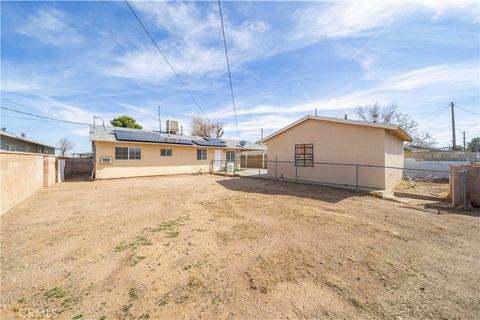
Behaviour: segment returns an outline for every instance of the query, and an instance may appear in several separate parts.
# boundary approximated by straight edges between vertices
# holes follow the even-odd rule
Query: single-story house
[[[18,135],[6,131],[4,127],[0,131],[0,140],[1,150],[21,152],[37,153],[53,155],[55,154],[55,147],[53,146],[38,142],[27,138],[26,134],[22,133]]]
[[[268,165],[268,175],[271,177],[346,186],[357,186],[363,189],[385,190],[402,178],[402,169],[393,169],[384,167],[403,167],[404,149],[404,141],[412,141],[412,137],[401,126],[319,116],[306,116],[259,141],[267,145]]]
[[[266,150],[265,146],[245,141],[219,138],[210,138],[168,133],[156,131],[95,125],[91,127],[90,138],[94,155],[94,179],[103,179],[142,176],[148,176],[172,174],[183,174],[226,170],[229,164],[239,166],[240,153],[244,151],[251,151]]]

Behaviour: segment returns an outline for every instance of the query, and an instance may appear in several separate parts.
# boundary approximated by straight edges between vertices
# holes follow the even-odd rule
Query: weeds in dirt
[[[18,298],[17,302],[22,304],[26,302],[26,301],[25,297],[23,297],[19,299]]]
[[[106,316],[104,316],[106,315],[102,316],[98,319],[101,320],[106,320]]]
[[[138,293],[137,289],[134,288],[130,288],[128,294],[129,299],[132,300],[136,300],[138,297]]]
[[[139,320],[145,320],[150,319],[150,316],[147,312],[146,314],[143,314],[138,317]]]
[[[159,300],[158,304],[159,306],[163,306],[169,303],[170,296],[169,293],[167,293],[163,295]]]
[[[135,240],[129,243],[125,243],[123,242],[116,246],[114,249],[115,252],[120,252],[125,250],[128,249],[134,250],[142,246],[149,246],[154,244],[151,241],[145,237],[141,236],[137,236]]]
[[[204,286],[204,282],[199,279],[195,277],[191,277],[188,282],[187,285],[189,288],[199,288]]]
[[[177,230],[169,230],[168,232],[167,230],[167,234],[166,232],[168,238],[173,238],[178,236],[180,232]]]
[[[133,305],[134,304],[129,303],[129,304],[124,305],[121,310],[122,310],[122,312],[126,315],[130,315],[130,310]]]
[[[75,316],[71,319],[73,320],[82,319],[83,318],[83,314],[79,314]]]
[[[146,258],[145,256],[131,255],[128,260],[129,265],[133,267]]]
[[[59,287],[55,287],[49,290],[44,293],[44,297],[49,300],[55,299],[59,299],[64,297],[65,296],[65,292],[60,288]]]
[[[192,266],[191,265],[187,265],[183,267],[183,270],[187,270],[191,269]]]

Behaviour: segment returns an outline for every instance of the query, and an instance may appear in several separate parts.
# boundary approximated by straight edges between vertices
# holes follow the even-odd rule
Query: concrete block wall
[[[474,162],[476,158],[477,154],[476,152],[454,151],[427,151],[417,152],[405,151],[404,154],[405,158],[411,158],[417,161],[459,161]]]
[[[6,212],[41,188],[54,184],[57,180],[57,158],[54,156],[34,153],[10,152],[1,150],[0,155],[0,173],[1,195],[1,214]]]

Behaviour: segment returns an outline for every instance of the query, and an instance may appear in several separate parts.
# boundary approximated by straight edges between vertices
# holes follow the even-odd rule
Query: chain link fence
[[[410,168],[350,163],[313,162],[311,166],[299,166],[293,161],[265,160],[262,165],[254,168],[246,167],[244,162],[239,160],[235,161],[213,160],[211,166],[211,172],[224,175],[257,177],[288,181],[293,181],[339,187],[359,191],[380,191],[392,194],[396,196],[422,200],[441,201],[451,200],[453,206],[462,205],[467,208],[467,170],[435,170],[418,168]]]

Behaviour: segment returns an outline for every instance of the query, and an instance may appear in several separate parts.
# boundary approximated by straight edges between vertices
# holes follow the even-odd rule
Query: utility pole
[[[456,148],[456,139],[455,126],[454,109],[454,104],[455,103],[451,102],[451,112],[452,130],[452,150],[455,150]]]
[[[463,131],[462,134],[463,132],[463,150],[466,151],[466,135],[467,131]]]
[[[161,135],[162,132],[161,117],[161,108],[162,107],[158,106],[158,110],[159,126],[159,131]]]
[[[262,141],[264,136],[263,133],[263,128],[261,128],[261,139]]]
[[[317,108],[315,108],[315,116],[317,116]]]

